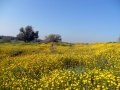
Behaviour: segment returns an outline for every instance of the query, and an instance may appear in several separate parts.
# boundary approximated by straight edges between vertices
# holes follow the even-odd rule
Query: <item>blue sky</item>
[[[39,35],[40,39],[44,39],[44,37],[50,34],[59,34],[62,36],[62,40],[68,42],[89,42],[87,43],[96,42],[102,42],[117,41],[119,36],[120,36],[120,0],[0,0],[0,35],[4,35],[15,36],[19,33],[19,29],[22,27],[27,27],[25,26],[30,25],[33,27],[34,31],[39,31]]]

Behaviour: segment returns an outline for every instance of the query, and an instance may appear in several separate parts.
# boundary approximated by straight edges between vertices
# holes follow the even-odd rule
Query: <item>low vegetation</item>
[[[52,47],[51,48],[51,43],[46,44],[44,43],[39,44],[37,43],[22,43],[18,42],[20,43],[0,43],[0,90],[120,90],[120,48],[119,50],[120,44],[118,43],[107,43],[85,44],[77,44],[61,43],[57,43]]]

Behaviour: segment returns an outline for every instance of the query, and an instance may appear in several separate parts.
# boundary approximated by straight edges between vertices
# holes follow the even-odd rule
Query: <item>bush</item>
[[[11,39],[8,37],[3,37],[2,40],[4,42],[11,42]]]

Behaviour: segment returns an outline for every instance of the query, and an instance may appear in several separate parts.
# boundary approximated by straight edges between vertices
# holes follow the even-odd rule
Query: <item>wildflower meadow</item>
[[[0,90],[120,90],[120,43],[106,43],[84,44],[72,44],[72,45],[68,43],[57,43],[53,46],[55,47],[50,47],[51,43],[46,44],[44,43],[0,43]]]

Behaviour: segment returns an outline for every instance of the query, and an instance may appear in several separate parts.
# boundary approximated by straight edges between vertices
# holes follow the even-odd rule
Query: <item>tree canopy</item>
[[[17,39],[25,42],[29,42],[34,40],[38,38],[38,31],[35,32],[35,30],[34,32],[32,26],[26,26],[25,30],[22,26],[20,29],[20,33],[17,35]]]

